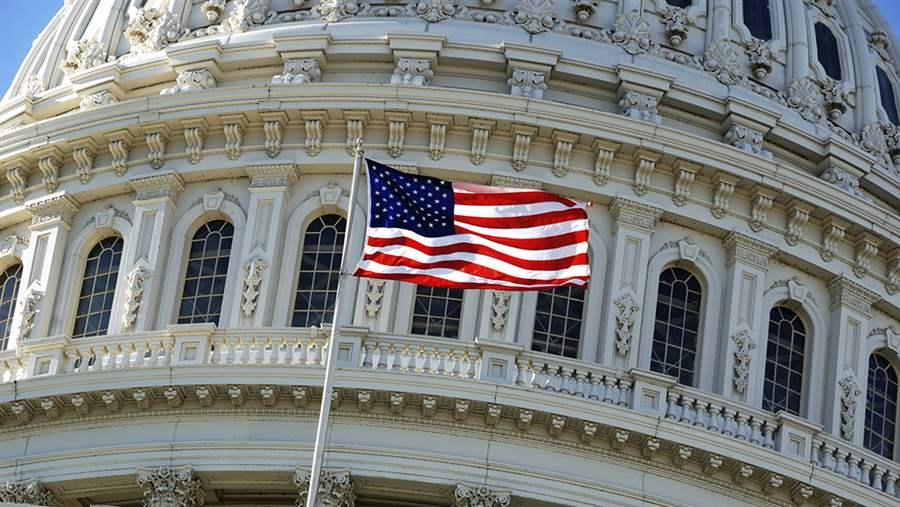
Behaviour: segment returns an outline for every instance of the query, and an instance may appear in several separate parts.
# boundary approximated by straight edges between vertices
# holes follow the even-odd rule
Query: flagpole
[[[335,343],[339,330],[338,320],[341,303],[341,290],[350,274],[346,272],[348,263],[348,254],[359,182],[359,176],[364,152],[362,148],[363,142],[362,138],[357,138],[354,144],[355,154],[344,240],[340,265],[338,286],[335,297],[334,315],[327,350],[325,373],[321,406],[317,427],[306,507],[317,507],[317,495],[326,443],[327,430],[332,398],[336,349]]]

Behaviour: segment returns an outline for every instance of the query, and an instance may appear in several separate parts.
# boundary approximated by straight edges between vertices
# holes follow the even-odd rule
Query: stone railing
[[[558,395],[644,413],[673,428],[684,425],[778,453],[869,486],[881,492],[900,498],[900,465],[826,434],[820,426],[783,413],[771,414],[719,396],[676,384],[672,378],[640,370],[620,371],[572,359],[524,350],[519,345],[484,341],[464,342],[450,339],[374,334],[363,328],[344,327],[338,340],[336,360],[338,368],[379,371],[493,383]],[[324,368],[328,333],[325,329],[309,328],[218,330],[212,325],[173,326],[166,331],[140,333],[124,336],[104,336],[73,340],[63,336],[31,340],[18,350],[0,352],[0,373],[4,383],[52,375],[81,375],[112,370],[168,368],[198,366],[270,366],[274,368]]]

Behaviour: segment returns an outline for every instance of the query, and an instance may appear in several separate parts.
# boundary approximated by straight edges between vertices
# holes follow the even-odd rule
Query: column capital
[[[663,215],[663,209],[651,204],[626,198],[621,196],[616,196],[609,205],[609,210],[617,224],[622,225],[628,225],[645,231],[652,234],[655,229],[657,220]]]
[[[334,471],[322,470],[320,477],[317,498],[327,498],[332,501],[331,505],[350,507],[355,505],[356,496],[350,470],[345,469]],[[306,467],[298,467],[295,472],[294,481],[298,489],[299,499],[298,505],[306,505],[310,483],[310,470]],[[320,501],[316,503],[324,503]]]
[[[184,189],[184,182],[181,176],[176,172],[169,172],[136,178],[129,181],[129,185],[136,194],[136,200],[139,201],[167,198],[174,201],[177,197]]]
[[[288,187],[296,183],[299,177],[296,164],[289,162],[271,161],[273,162],[251,165],[246,168],[247,174],[251,182],[250,189],[259,188]]]
[[[76,199],[65,193],[58,193],[58,194],[32,201],[25,204],[26,211],[32,216],[32,226],[39,226],[48,224],[59,221],[69,227],[73,218],[80,208],[80,205]]]
[[[510,491],[502,490],[493,490],[484,485],[475,486],[462,483],[457,483],[454,494],[453,507],[508,507],[510,504]]]
[[[137,484],[143,491],[144,505],[148,507],[198,507],[204,505],[204,495],[200,480],[194,479],[191,466],[172,468],[164,467],[156,469],[146,468],[139,468],[137,472]]]
[[[732,230],[722,241],[723,245],[726,251],[726,266],[730,266],[739,260],[752,265],[764,271],[768,269],[768,261],[773,254],[778,251],[777,247],[736,230]]]
[[[45,489],[39,480],[27,480],[29,481],[11,482],[6,482],[4,486],[0,488],[0,502],[18,504],[28,504],[45,506],[56,505],[57,503],[50,492]]]
[[[840,307],[846,307],[855,310],[867,317],[871,317],[871,308],[873,304],[880,300],[880,296],[876,293],[841,275],[834,278],[827,285],[831,300],[830,310],[834,311]]]

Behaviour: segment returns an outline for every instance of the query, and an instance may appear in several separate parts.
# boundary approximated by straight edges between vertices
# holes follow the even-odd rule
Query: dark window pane
[[[582,321],[583,303],[586,289],[579,287],[561,287],[553,290],[540,292],[538,296],[532,340],[532,350],[575,358],[578,354]]]
[[[0,274],[0,351],[7,349],[16,302],[20,282],[22,275],[22,264],[16,264],[9,267]]]
[[[212,220],[199,228],[192,239],[179,312],[178,323],[218,323],[220,315],[230,255],[230,247],[234,232],[232,224],[224,220]]]
[[[90,251],[86,260],[72,334],[73,338],[102,335],[107,333],[109,321],[109,317],[112,307],[121,256],[124,243],[123,238],[112,236],[99,241]]]
[[[337,214],[328,214],[315,218],[307,228],[302,245],[302,251],[295,297],[295,303],[290,324],[295,327],[319,326],[332,323],[334,306],[339,278],[339,269],[347,219]]]
[[[771,309],[769,323],[769,333],[766,352],[766,372],[763,389],[763,409],[776,412],[783,410],[796,415],[800,414],[804,364],[806,333],[805,326],[797,313],[786,307],[778,306]]]
[[[768,40],[772,39],[772,27],[769,0],[743,0],[743,22],[755,38],[764,40]]]
[[[889,77],[881,67],[876,67],[880,98],[882,106],[885,110],[891,122],[896,125],[900,124],[900,118],[898,118],[898,112],[893,85]]]
[[[464,292],[462,289],[452,289],[420,286],[417,286],[412,318],[411,334],[416,334],[449,338],[457,338],[461,314],[462,300]]]
[[[818,61],[823,67],[827,75],[833,79],[838,80],[842,80],[842,72],[837,40],[831,29],[826,25],[820,22],[816,22],[815,29]]]
[[[698,279],[689,271],[679,268],[670,268],[660,273],[654,339],[651,354],[651,370],[676,377],[679,383],[693,386],[696,352],[702,302],[702,289]]]
[[[876,353],[869,356],[868,375],[868,386],[866,392],[866,409],[864,435],[864,446],[870,450],[889,459],[893,459],[897,424],[898,382],[897,372],[886,357]]]
[[[667,4],[673,6],[683,8],[689,7],[693,4],[693,0],[666,0]]]

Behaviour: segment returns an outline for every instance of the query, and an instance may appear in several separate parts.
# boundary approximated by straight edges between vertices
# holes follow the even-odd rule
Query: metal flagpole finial
[[[354,149],[356,154],[361,156],[364,152],[363,145],[364,147],[364,142],[363,138],[359,137],[357,137],[354,142]]]

